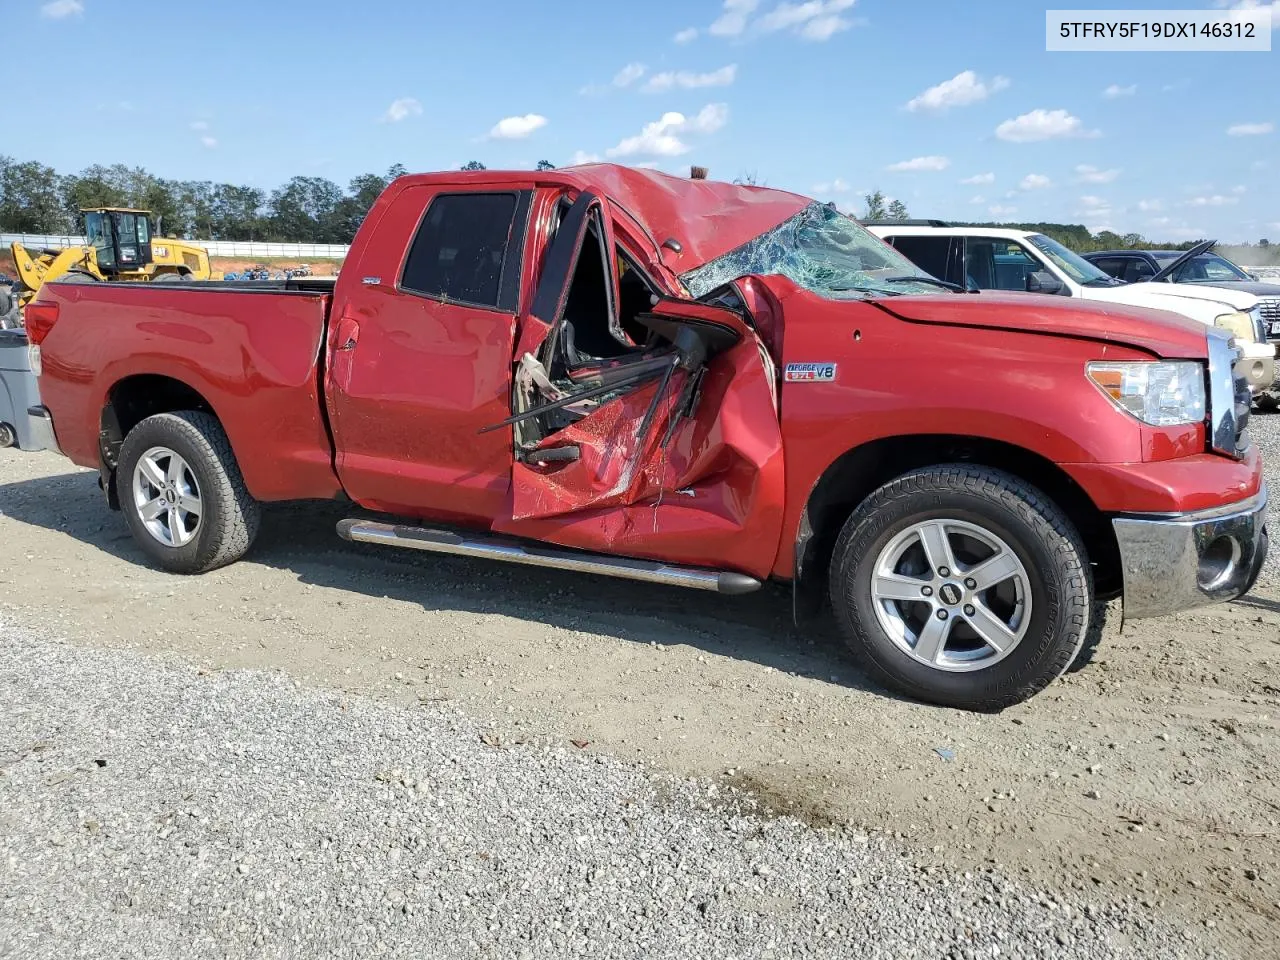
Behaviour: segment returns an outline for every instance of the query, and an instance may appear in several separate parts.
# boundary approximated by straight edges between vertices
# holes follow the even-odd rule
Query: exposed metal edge
[[[676,566],[654,561],[570,551],[554,547],[493,538],[469,537],[453,532],[345,518],[336,525],[339,536],[350,541],[369,543],[454,555],[492,559],[534,566],[547,567],[735,595],[750,593],[763,586],[760,580],[742,573]]]

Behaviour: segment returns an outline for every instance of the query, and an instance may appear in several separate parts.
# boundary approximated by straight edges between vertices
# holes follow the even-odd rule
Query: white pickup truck
[[[968,289],[1025,291],[1168,310],[1209,326],[1223,327],[1232,333],[1244,354],[1236,371],[1245,377],[1254,396],[1273,389],[1276,383],[1276,346],[1268,343],[1259,298],[1251,293],[1218,286],[1140,282],[1124,284],[1046,235],[1014,229],[951,226],[939,221],[863,221],[864,226],[937,278]]]

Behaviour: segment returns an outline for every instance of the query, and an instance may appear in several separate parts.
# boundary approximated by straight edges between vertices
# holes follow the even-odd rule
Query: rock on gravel
[[[1169,958],[1209,956],[1195,936],[1153,920],[1139,901],[1092,902],[1024,887],[993,872],[958,873],[919,865],[902,849],[876,837],[753,817],[710,781],[652,777],[642,768],[563,744],[519,744],[433,704],[410,708],[302,687],[280,674],[211,671],[50,641],[0,625],[0,957],[304,957],[325,955],[431,957],[942,957]]]

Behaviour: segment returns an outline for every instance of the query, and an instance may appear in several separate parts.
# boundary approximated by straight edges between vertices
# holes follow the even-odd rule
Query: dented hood
[[[1011,293],[983,294],[976,295],[903,296],[876,300],[876,305],[890,314],[912,322],[1004,329],[1031,333],[1068,336],[1136,347],[1165,358],[1204,358],[1207,354],[1206,329],[1203,325],[1166,311],[1034,294]]]

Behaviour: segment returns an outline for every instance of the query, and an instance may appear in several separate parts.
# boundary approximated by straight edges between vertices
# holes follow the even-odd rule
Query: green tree
[[[0,229],[21,233],[63,233],[71,227],[62,202],[61,179],[53,168],[31,161],[19,163],[6,156],[0,156]]]
[[[538,171],[547,171],[555,169],[555,165],[545,159],[537,161],[535,168]]]
[[[218,184],[213,190],[212,205],[213,225],[212,238],[220,240],[259,240],[264,238],[266,232],[262,212],[266,202],[265,192],[257,188],[227,184]]]
[[[272,192],[268,205],[268,239],[286,242],[305,242],[320,243],[341,242],[344,233],[339,206],[344,194],[338,185],[324,178],[314,177],[295,177],[282,187]]]
[[[906,206],[904,202],[898,199],[894,199],[888,206],[887,214],[889,219],[895,220],[904,221],[909,219],[909,214]]]
[[[867,220],[881,220],[887,218],[884,194],[879,189],[865,196],[866,210],[862,219]]]
[[[460,170],[467,171],[480,171],[488,169],[483,163],[472,159],[462,166]]]

